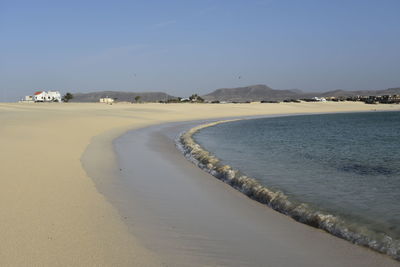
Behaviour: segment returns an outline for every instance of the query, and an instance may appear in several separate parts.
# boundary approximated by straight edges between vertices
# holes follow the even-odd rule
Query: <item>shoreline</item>
[[[92,157],[94,169],[105,177],[104,187],[108,182],[115,180],[121,170],[113,169],[115,157],[112,144],[113,139],[131,129],[138,129],[152,125],[176,121],[189,121],[228,117],[270,115],[286,113],[295,113],[357,111],[371,110],[372,107],[362,103],[333,103],[231,104],[218,105],[208,104],[145,104],[141,105],[127,104],[105,105],[94,103],[64,103],[43,105],[10,103],[0,103],[0,144],[2,148],[0,154],[2,176],[0,180],[1,216],[0,228],[2,239],[0,246],[1,256],[0,261],[1,265],[80,265],[91,266],[108,265],[129,266],[136,265],[155,266],[164,265],[159,255],[152,250],[137,236],[151,234],[136,224],[129,226],[127,220],[99,188],[93,181],[91,175],[83,167],[85,163],[81,161],[86,150],[91,147],[95,153]],[[400,110],[398,105],[377,105],[372,108],[379,110]],[[161,198],[155,208],[160,209],[163,205]],[[193,166],[188,161],[186,167],[193,172]],[[140,216],[133,214],[134,219],[141,221]],[[116,188],[108,187],[107,190],[119,191]],[[147,195],[142,190],[137,196]],[[151,148],[157,150],[157,144]],[[134,235],[130,229],[136,229]],[[147,205],[140,205],[142,210]],[[314,257],[309,254],[309,261]],[[193,253],[189,251],[186,257]]]
[[[337,238],[326,233],[291,220],[287,217],[272,210],[266,214],[259,214],[255,216],[258,233],[253,230],[245,229],[231,229],[229,222],[234,217],[239,222],[238,216],[224,215],[224,223],[212,221],[200,222],[202,217],[212,218],[223,209],[227,208],[226,203],[217,211],[212,212],[212,216],[208,213],[211,203],[200,205],[204,198],[211,196],[207,192],[226,197],[234,197],[234,201],[230,200],[230,205],[249,205],[262,213],[268,208],[258,203],[249,203],[254,201],[210,176],[186,160],[175,147],[174,138],[182,129],[188,129],[200,122],[192,122],[168,123],[130,131],[113,141],[118,158],[120,171],[119,179],[121,180],[105,186],[104,192],[108,199],[115,199],[113,204],[117,207],[131,229],[132,233],[144,242],[147,248],[157,253],[167,265],[182,266],[192,265],[196,266],[208,265],[251,266],[261,264],[268,260],[283,266],[291,265],[295,263],[299,266],[320,266],[321,264],[337,266],[338,262],[333,260],[340,255],[344,258],[339,263],[343,266],[371,266],[382,264],[397,266],[399,264],[386,256]],[[266,230],[262,224],[272,219],[273,223],[269,222],[269,226],[277,227],[276,219],[280,225],[287,228],[282,232],[294,227],[292,223],[302,225],[296,232],[289,231],[295,238],[283,241],[297,244],[305,242],[310,236],[316,244],[307,244],[305,252],[303,247],[295,247],[303,253],[319,250],[320,256],[312,256],[313,263],[288,251],[279,250],[265,258],[261,256],[259,249],[268,246],[275,246],[281,242],[280,237],[272,240],[260,233]],[[189,176],[196,180],[194,185],[180,178],[169,179],[174,186],[170,186],[164,179],[182,175],[179,170],[183,164],[184,176]],[[241,231],[240,238],[250,249],[237,245],[233,246],[225,243],[236,235]],[[190,213],[187,208],[177,204],[183,201],[188,206],[196,206],[196,213],[204,213],[200,215]],[[204,223],[220,231],[211,233],[199,229]],[[201,185],[201,193],[192,187],[199,183],[203,183],[202,179],[207,179],[205,183],[212,183],[212,189],[210,185]],[[184,224],[170,217],[194,217]],[[149,165],[164,166],[159,170],[154,172]],[[188,247],[192,255],[182,255],[182,250]],[[190,196],[204,194],[204,197],[198,196],[191,205]],[[144,210],[137,203],[146,204],[146,209],[151,209],[152,213]],[[160,211],[157,202],[162,199],[162,208],[168,211]],[[255,234],[261,234],[268,242],[256,238]],[[218,252],[219,245],[225,247],[229,251]],[[213,247],[214,238],[220,241],[218,247]],[[239,224],[248,224],[250,218],[247,214],[246,221]],[[235,214],[243,212],[243,208],[233,211]],[[132,180],[132,175],[145,178]],[[106,188],[110,187],[117,191],[110,192]],[[183,194],[186,198],[179,198],[178,194]],[[168,169],[176,169],[172,172],[164,171]],[[248,237],[246,231],[252,231]],[[278,258],[290,258],[282,261]],[[145,180],[152,179],[152,184]],[[218,182],[210,181],[210,177]],[[165,161],[171,162],[165,166]],[[258,240],[249,245],[252,240]],[[298,236],[297,231],[303,232]],[[331,263],[326,262],[330,257]],[[197,254],[201,250],[201,257]],[[245,201],[240,204],[236,201]],[[139,216],[140,220],[133,218]],[[258,251],[255,255],[252,251]],[[245,258],[251,255],[251,259]],[[135,150],[140,153],[131,152]],[[202,206],[205,210],[201,211]]]
[[[199,168],[225,183],[253,200],[265,205],[270,208],[279,212],[300,223],[304,224],[323,230],[332,235],[350,242],[356,245],[362,246],[391,257],[400,262],[398,251],[393,252],[390,246],[381,247],[382,244],[376,245],[377,240],[371,240],[370,237],[363,233],[348,229],[345,222],[337,216],[330,214],[325,214],[315,209],[311,209],[307,208],[305,203],[295,204],[281,191],[274,191],[263,185],[255,178],[247,176],[236,169],[232,166],[222,164],[221,160],[205,149],[198,143],[194,140],[194,135],[205,128],[212,127],[222,124],[249,119],[247,118],[240,118],[238,119],[224,120],[198,125],[181,134],[176,141],[178,148],[186,158]],[[321,115],[321,113],[307,114],[304,116]],[[285,115],[286,116],[296,116],[301,114]],[[392,240],[389,236],[388,239]]]

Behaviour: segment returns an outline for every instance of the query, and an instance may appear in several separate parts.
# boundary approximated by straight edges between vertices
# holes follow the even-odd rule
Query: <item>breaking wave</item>
[[[247,176],[234,169],[230,165],[225,165],[216,157],[207,151],[194,141],[193,135],[202,129],[223,123],[235,121],[237,120],[226,120],[201,125],[193,128],[186,132],[180,134],[176,141],[176,145],[186,158],[205,171],[243,193],[250,198],[266,205],[281,213],[291,217],[297,221],[323,230],[333,235],[359,245],[367,247],[379,252],[390,256],[395,259],[400,261],[400,240],[396,240],[384,233],[371,230],[366,227],[356,223],[348,222],[338,216],[322,212],[315,209],[304,203],[297,203],[289,199],[283,192],[270,190],[255,179]]]

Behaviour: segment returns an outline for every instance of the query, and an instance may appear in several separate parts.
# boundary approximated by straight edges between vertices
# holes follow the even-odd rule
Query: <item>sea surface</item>
[[[400,257],[400,112],[369,112],[338,114],[308,115],[242,120],[220,124],[202,129],[193,135],[193,139],[205,149],[218,158],[222,164],[230,166],[244,177],[250,177],[272,192],[278,192],[277,196],[289,203],[279,210],[298,220],[323,229],[337,236],[390,255],[396,259]],[[313,216],[319,220],[309,220]]]

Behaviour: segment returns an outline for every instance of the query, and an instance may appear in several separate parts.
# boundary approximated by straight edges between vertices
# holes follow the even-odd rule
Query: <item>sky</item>
[[[177,96],[187,96],[194,93],[205,94],[219,88],[237,87],[255,84],[265,84],[275,89],[300,89],[306,91],[381,89],[400,86],[400,0],[226,0],[110,1],[74,1],[40,1],[0,0],[0,101],[15,101],[38,90],[58,90],[62,92],[85,92],[105,90],[128,91],[162,91]]]

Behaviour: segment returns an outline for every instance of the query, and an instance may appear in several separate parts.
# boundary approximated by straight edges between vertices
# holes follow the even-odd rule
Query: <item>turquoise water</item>
[[[311,212],[320,214],[331,218],[327,223],[327,231],[356,243],[370,247],[399,259],[400,247],[400,112],[373,112],[369,113],[357,113],[297,116],[243,120],[221,124],[203,129],[194,135],[195,141],[218,158],[225,164],[245,175],[253,178],[270,190],[282,192],[284,197],[294,205],[304,207],[304,217]],[[295,219],[308,223],[297,210]],[[289,210],[282,211],[289,214]]]

